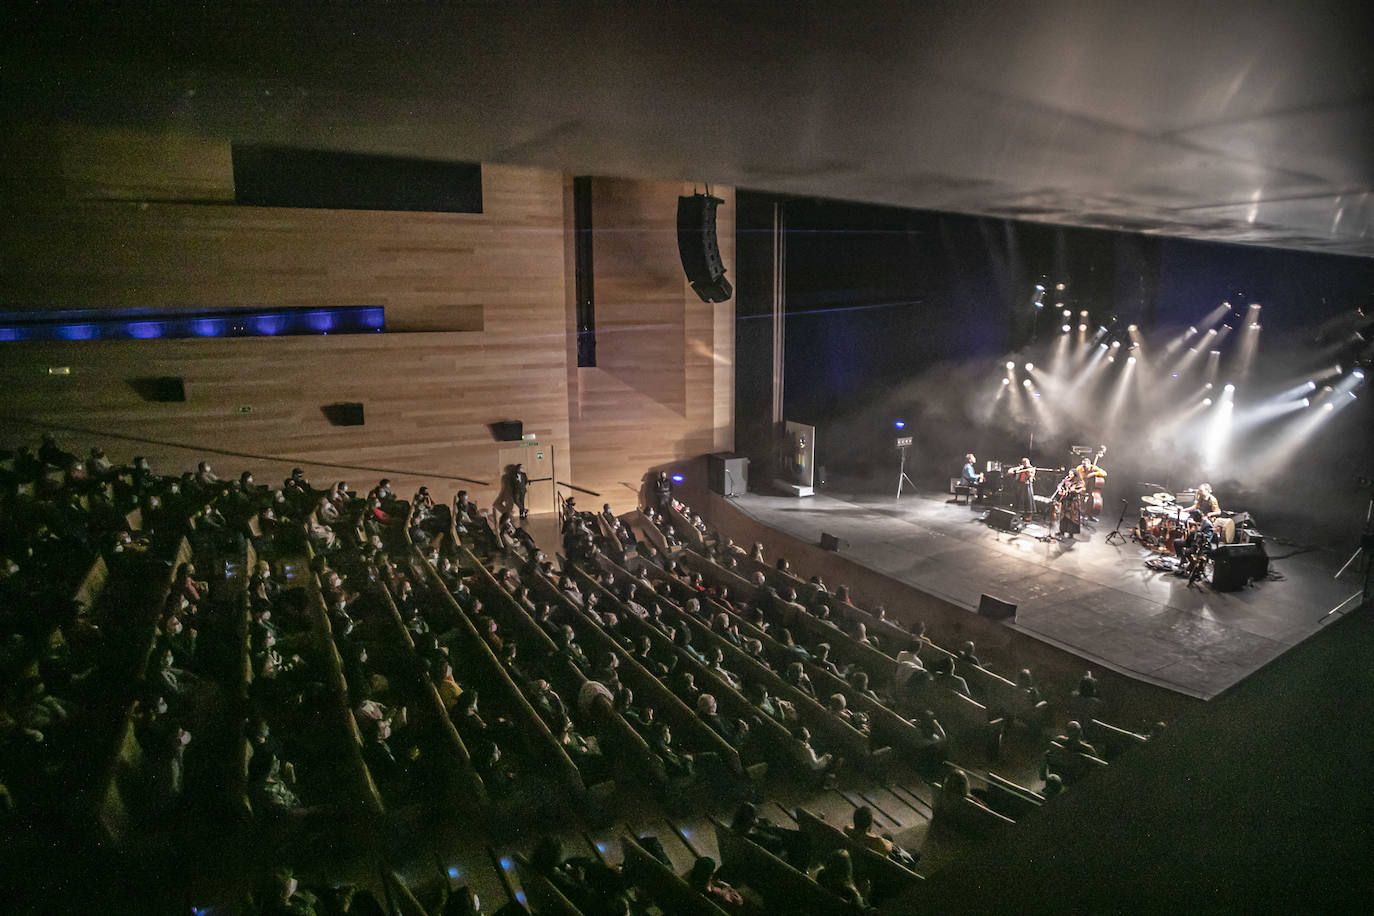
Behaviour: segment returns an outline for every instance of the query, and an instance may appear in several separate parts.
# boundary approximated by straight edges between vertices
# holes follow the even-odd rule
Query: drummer
[[[1214,519],[1221,515],[1219,503],[1213,494],[1209,483],[1204,482],[1199,484],[1193,505],[1182,509],[1183,515],[1188,515],[1195,510],[1199,511],[1208,519]]]

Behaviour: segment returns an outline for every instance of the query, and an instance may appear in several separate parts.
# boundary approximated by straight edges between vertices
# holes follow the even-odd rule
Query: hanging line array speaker
[[[729,300],[733,294],[732,286],[725,276],[725,271],[717,243],[716,224],[716,209],[724,200],[704,193],[679,197],[677,219],[678,248],[684,271],[694,291],[704,302],[723,302]]]

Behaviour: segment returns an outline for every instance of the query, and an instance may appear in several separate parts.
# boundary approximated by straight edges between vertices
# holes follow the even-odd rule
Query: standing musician
[[[965,456],[966,461],[961,473],[961,480],[964,485],[978,490],[978,501],[983,500],[982,487],[986,476],[976,470],[976,456],[970,453]]]
[[[1070,471],[1059,484],[1054,495],[1055,509],[1059,525],[1059,529],[1056,539],[1071,538],[1081,532],[1082,507],[1081,498],[1084,492],[1084,486],[1074,471]]]
[[[1075,477],[1081,488],[1081,493],[1089,497],[1103,484],[1096,481],[1105,482],[1107,475],[1104,469],[1098,466],[1093,460],[1084,455],[1080,464],[1070,473]],[[1100,496],[1090,502],[1093,509],[1100,511]],[[1094,511],[1090,518],[1093,522],[1098,520],[1098,515]]]
[[[1033,515],[1035,506],[1033,486],[1036,470],[1028,457],[1023,457],[1019,464],[1008,469],[1007,473],[1015,476],[1017,485],[1015,491],[1017,507],[1028,521]]]

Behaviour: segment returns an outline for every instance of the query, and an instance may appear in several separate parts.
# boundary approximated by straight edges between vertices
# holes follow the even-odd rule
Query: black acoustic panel
[[[693,289],[702,300],[708,302],[726,302],[733,294],[732,286],[725,277],[726,272],[718,248],[716,229],[716,207],[724,201],[711,195],[697,194],[679,197],[677,220],[679,253],[685,273]]]
[[[978,610],[979,615],[987,618],[999,620],[1011,618],[1015,616],[1017,605],[986,594],[981,594]]]
[[[139,397],[146,401],[163,403],[186,402],[185,380],[181,377],[144,377],[132,379],[128,382]]]
[[[1021,527],[1021,519],[1018,513],[1002,508],[992,508],[988,510],[987,523],[993,528],[1004,531],[1019,531]]]
[[[747,458],[725,453],[716,453],[708,456],[708,485],[712,491],[728,497],[734,497],[747,494],[748,480],[748,466],[749,462]]]
[[[355,402],[340,402],[323,406],[321,409],[327,420],[332,426],[364,426],[364,404]]]
[[[509,420],[493,422],[490,426],[494,438],[499,442],[521,441],[523,436],[523,420]]]
[[[232,150],[236,202],[244,205],[300,208],[482,213],[481,167],[479,163],[441,161],[263,145],[233,143]]]

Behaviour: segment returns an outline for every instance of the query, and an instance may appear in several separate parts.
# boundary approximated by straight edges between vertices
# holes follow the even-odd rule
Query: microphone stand
[[[1110,544],[1118,542],[1123,545],[1127,544],[1127,539],[1120,531],[1125,516],[1129,506],[1128,498],[1121,498],[1122,510],[1115,529],[1107,535],[1105,542]]]

